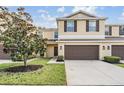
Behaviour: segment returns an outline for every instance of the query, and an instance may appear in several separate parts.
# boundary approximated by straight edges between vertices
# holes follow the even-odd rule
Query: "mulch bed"
[[[37,70],[43,67],[43,65],[27,65],[26,67],[24,66],[18,66],[12,67],[5,69],[5,72],[14,72],[12,73],[21,72],[28,72]]]

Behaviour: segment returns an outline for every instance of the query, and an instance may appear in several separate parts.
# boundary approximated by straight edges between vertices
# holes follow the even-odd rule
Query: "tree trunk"
[[[24,65],[26,68],[27,64],[27,57],[28,56],[24,55]]]

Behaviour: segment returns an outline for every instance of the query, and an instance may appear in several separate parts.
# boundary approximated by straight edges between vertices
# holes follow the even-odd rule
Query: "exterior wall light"
[[[105,50],[105,46],[103,46],[102,49]]]
[[[110,50],[110,46],[107,46],[107,50]]]
[[[62,50],[62,46],[60,46],[60,50]]]

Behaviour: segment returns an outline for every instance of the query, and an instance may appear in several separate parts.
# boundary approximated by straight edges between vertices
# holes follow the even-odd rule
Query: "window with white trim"
[[[105,29],[105,35],[108,36],[110,35],[110,30],[109,26],[106,26]]]
[[[119,30],[120,34],[120,35],[124,35],[124,26],[120,26],[119,28],[120,32]]]
[[[67,23],[67,32],[74,32],[74,20],[68,20]]]
[[[89,32],[96,32],[96,20],[89,20]]]
[[[57,39],[58,37],[58,32],[54,32],[54,38]]]

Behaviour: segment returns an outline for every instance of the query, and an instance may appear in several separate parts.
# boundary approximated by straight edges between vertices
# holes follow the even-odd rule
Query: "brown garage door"
[[[65,45],[65,59],[70,60],[97,60],[99,56],[99,46],[97,45]]]
[[[112,45],[112,55],[114,56],[118,56],[122,58],[120,59],[124,59],[124,45]]]
[[[9,59],[10,58],[9,54],[5,54],[3,51],[3,46],[4,45],[0,44],[0,59]]]

